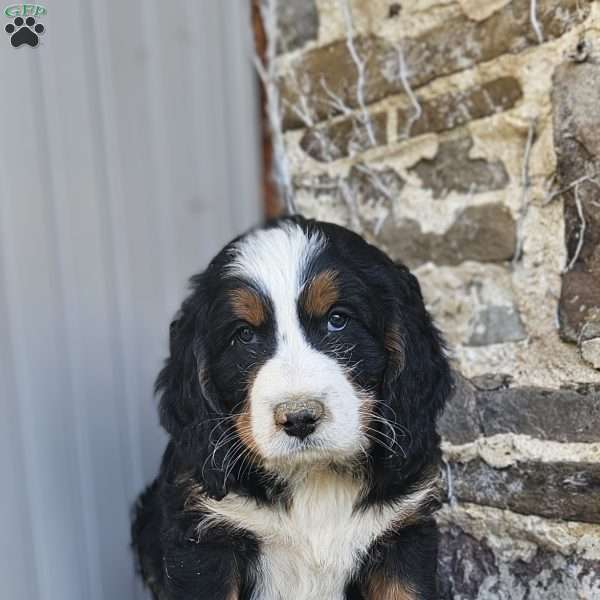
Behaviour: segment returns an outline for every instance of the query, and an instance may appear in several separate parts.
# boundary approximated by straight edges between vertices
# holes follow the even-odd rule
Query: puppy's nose
[[[294,400],[281,403],[275,407],[274,415],[276,424],[282,427],[286,434],[303,439],[313,433],[324,412],[324,407],[322,403],[316,400]]]

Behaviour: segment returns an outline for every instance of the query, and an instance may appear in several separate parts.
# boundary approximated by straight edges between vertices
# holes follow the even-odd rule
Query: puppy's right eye
[[[346,326],[349,320],[349,316],[346,314],[338,310],[334,310],[329,314],[328,319],[328,332],[337,332],[343,330]]]
[[[256,335],[254,330],[249,326],[246,325],[239,328],[236,332],[232,340],[232,343],[239,342],[243,344],[247,344],[251,343],[256,340]]]

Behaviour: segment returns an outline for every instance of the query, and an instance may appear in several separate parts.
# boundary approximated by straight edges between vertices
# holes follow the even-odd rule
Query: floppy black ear
[[[439,437],[436,431],[436,418],[443,408],[451,390],[452,378],[442,338],[425,307],[418,281],[403,265],[389,265],[389,296],[385,299],[389,305],[388,316],[385,324],[388,359],[382,387],[383,402],[379,404],[382,415],[390,423],[397,443],[390,448],[378,447],[379,456],[374,462],[381,468],[378,494],[382,496],[393,495],[418,480],[422,470],[428,465],[439,461]],[[391,431],[383,431],[383,425],[378,423],[381,432],[390,436]]]
[[[205,312],[202,276],[197,276],[192,281],[192,293],[184,302],[170,325],[169,338],[169,355],[156,381],[155,390],[160,396],[160,423],[176,440],[181,436],[183,429],[205,412],[204,401],[201,395],[199,378],[201,366],[198,359],[196,346],[200,346],[199,340],[201,325]]]
[[[204,274],[191,279],[192,293],[184,302],[170,327],[169,356],[157,379],[155,388],[160,397],[160,422],[170,435],[178,460],[186,471],[193,474],[210,496],[221,498],[226,494],[228,486],[222,467],[223,458],[231,444],[221,444],[215,449],[216,443],[224,432],[221,423],[223,415],[217,392],[212,384],[207,360],[206,331],[208,306]]]

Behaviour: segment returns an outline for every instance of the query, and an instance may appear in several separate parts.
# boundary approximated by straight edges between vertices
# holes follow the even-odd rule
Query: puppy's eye
[[[329,315],[327,324],[329,332],[335,332],[343,330],[346,326],[349,320],[349,316],[339,311],[332,311]]]
[[[256,335],[254,330],[249,326],[241,326],[236,332],[234,336],[232,341],[233,343],[238,342],[245,344],[251,343],[256,340]]]

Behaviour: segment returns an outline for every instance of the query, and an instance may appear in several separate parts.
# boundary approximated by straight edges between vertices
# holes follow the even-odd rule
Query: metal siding
[[[158,427],[152,384],[166,351],[168,324],[184,294],[188,275],[199,270],[225,241],[256,222],[260,215],[256,91],[250,63],[247,2],[179,2],[175,11],[165,2],[65,1],[50,4],[43,20],[46,30],[39,48],[11,48],[6,39],[0,51],[0,111],[4,115],[0,162],[0,463],[8,489],[2,496],[0,557],[1,597],[32,600],[108,600],[144,597],[134,574],[129,548],[129,508],[140,488],[154,476],[166,437]]]

